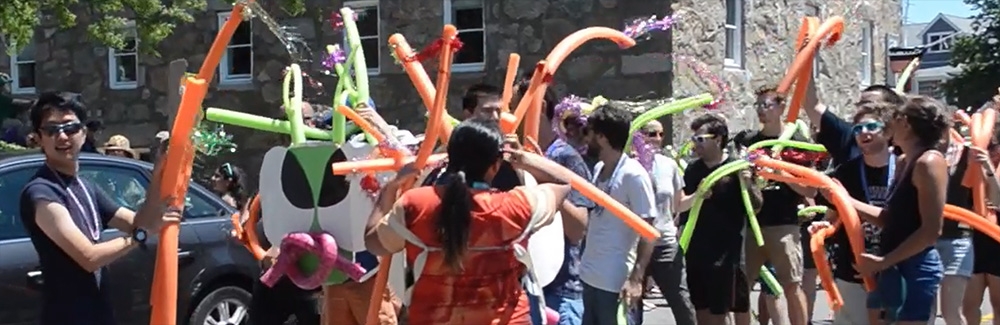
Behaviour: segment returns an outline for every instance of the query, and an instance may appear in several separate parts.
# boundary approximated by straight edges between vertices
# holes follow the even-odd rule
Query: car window
[[[90,181],[116,203],[131,210],[136,211],[144,201],[149,182],[145,175],[134,169],[100,165],[82,165],[80,173],[81,177]],[[186,201],[184,215],[184,219],[192,219],[219,216],[219,209],[212,201],[199,192],[189,189]]]
[[[20,216],[20,194],[24,186],[37,170],[34,168],[23,168],[21,169],[11,170],[0,175],[0,208],[0,240],[4,240],[22,238],[28,237],[27,232],[23,226]]]

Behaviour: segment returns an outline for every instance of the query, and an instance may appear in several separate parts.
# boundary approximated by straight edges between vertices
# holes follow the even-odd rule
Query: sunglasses
[[[696,135],[691,137],[691,141],[695,143],[699,143],[699,144],[704,142],[707,140],[712,139],[716,137],[714,134],[705,134],[701,135]]]
[[[758,111],[769,111],[775,109],[780,108],[779,102],[772,100],[767,100],[761,102],[755,103],[755,109]]]
[[[75,135],[81,131],[84,127],[84,125],[78,121],[77,121],[53,125],[44,125],[39,128],[44,134],[51,136],[56,136],[60,134],[66,134],[67,136],[71,136]]]
[[[871,122],[861,123],[855,124],[852,128],[852,132],[854,135],[858,135],[864,132],[878,132],[884,129],[884,123],[880,122],[873,121]]]

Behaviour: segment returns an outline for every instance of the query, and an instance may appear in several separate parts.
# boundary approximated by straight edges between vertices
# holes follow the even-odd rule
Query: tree
[[[0,7],[0,32],[9,52],[14,52],[31,42],[35,29],[43,20],[56,22],[62,29],[76,26],[78,14],[83,13],[93,21],[86,21],[88,34],[93,40],[105,45],[117,48],[124,48],[126,39],[131,33],[126,25],[129,19],[124,17],[133,17],[140,53],[157,55],[156,48],[161,41],[170,35],[177,25],[194,22],[193,13],[206,9],[206,0],[37,0],[2,0]],[[280,0],[282,9],[293,16],[304,12],[304,0]],[[226,0],[232,3],[236,0]]]
[[[1000,85],[1000,40],[1000,0],[963,0],[979,13],[973,17],[974,34],[957,38],[951,48],[952,58],[951,65],[962,67],[962,71],[954,76],[943,85],[944,90],[949,102],[962,108],[971,107],[977,108],[997,94],[997,89]]]

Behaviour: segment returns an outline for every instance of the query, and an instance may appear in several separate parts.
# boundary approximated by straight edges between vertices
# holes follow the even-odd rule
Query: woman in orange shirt
[[[525,276],[532,277],[526,241],[527,237],[536,230],[550,223],[558,207],[556,202],[563,202],[570,190],[566,183],[569,172],[539,155],[521,151],[501,151],[503,138],[496,122],[475,119],[463,122],[454,129],[448,145],[449,163],[438,185],[415,188],[395,199],[400,184],[417,176],[413,171],[400,171],[397,178],[384,187],[367,225],[366,246],[371,253],[384,256],[404,250],[414,276],[414,285],[406,291],[405,298],[409,303],[409,323],[423,325],[446,324],[505,324],[530,325],[529,302],[521,282]],[[527,187],[521,186],[507,192],[499,192],[489,186],[505,154],[515,167],[529,171],[539,179],[559,179],[561,184],[544,184]]]

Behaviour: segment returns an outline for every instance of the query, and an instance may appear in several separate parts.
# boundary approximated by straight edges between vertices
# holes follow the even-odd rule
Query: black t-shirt
[[[773,182],[769,182],[765,187],[761,189],[763,201],[760,211],[756,214],[758,223],[763,226],[799,225],[797,211],[799,205],[804,203],[803,197],[796,192],[785,183]],[[734,141],[739,147],[746,148],[755,143],[767,140],[777,139],[777,136],[768,136],[764,135],[758,130],[749,130],[738,133],[734,138]],[[806,142],[808,140],[797,132],[792,136],[791,140]],[[765,151],[770,152],[769,148],[765,148]]]
[[[699,213],[696,227],[689,243],[688,250],[684,255],[689,266],[703,267],[731,265],[738,266],[741,262],[744,231],[747,219],[746,210],[741,200],[741,187],[737,174],[731,174],[720,179],[711,189],[711,196],[704,200]],[[690,194],[695,193],[702,180],[722,165],[738,159],[731,156],[717,166],[709,167],[700,159],[693,162],[687,167],[684,173],[685,187],[684,192]],[[681,225],[687,221],[688,215],[686,211],[681,217]]]
[[[860,156],[861,152],[857,144],[852,131],[853,125],[839,117],[831,111],[828,110],[822,114],[820,121],[820,129],[816,137],[816,142],[824,146],[831,158],[831,166],[838,166],[847,161]]]
[[[102,268],[96,272],[89,272],[84,269],[50,239],[37,225],[35,205],[39,202],[51,202],[60,204],[66,207],[75,225],[89,238],[96,243],[91,236],[94,231],[99,236],[120,207],[88,181],[58,173],[47,167],[41,167],[25,186],[20,196],[20,215],[34,247],[38,254],[40,264],[44,277],[42,292],[42,312],[40,324],[64,325],[69,324],[115,324],[114,316],[108,284],[107,267]]]
[[[500,166],[492,182],[491,187],[500,191],[509,191],[521,185],[521,180],[514,167],[508,161],[503,161]],[[446,181],[440,178],[446,168],[443,166],[432,170],[428,177],[424,181],[421,185],[426,186],[435,184],[439,184],[439,181]]]

